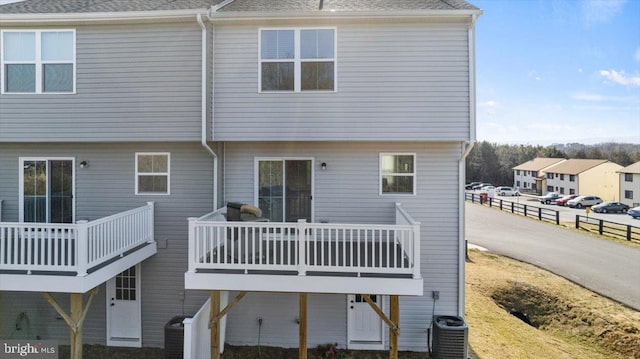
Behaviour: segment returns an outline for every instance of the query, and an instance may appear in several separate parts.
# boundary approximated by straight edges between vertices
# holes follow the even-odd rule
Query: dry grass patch
[[[533,266],[491,254],[471,251],[472,263],[467,263],[467,308],[466,319],[470,327],[470,344],[477,358],[550,358],[627,358],[640,359],[640,313],[585,289],[562,278]],[[508,312],[526,313],[530,322],[530,326]]]

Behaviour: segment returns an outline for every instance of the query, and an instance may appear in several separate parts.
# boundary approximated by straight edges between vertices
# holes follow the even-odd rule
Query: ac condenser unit
[[[436,316],[434,320],[434,326],[432,342],[433,346],[433,359],[468,359],[468,326],[461,317],[455,316]]]

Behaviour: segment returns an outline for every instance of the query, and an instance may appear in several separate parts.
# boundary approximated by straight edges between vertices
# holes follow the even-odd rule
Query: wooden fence
[[[629,241],[640,241],[640,227],[603,220],[602,219],[590,218],[588,216],[576,215],[575,224],[575,228],[592,231],[596,231],[601,235],[607,235],[628,240]]]
[[[476,193],[465,193],[465,199],[474,203],[479,203],[479,204],[497,208],[503,211],[521,215],[528,217],[535,218],[541,221],[546,221],[554,223],[559,226],[560,222],[560,215],[558,211],[517,202],[500,199],[496,199],[486,196],[482,196]]]

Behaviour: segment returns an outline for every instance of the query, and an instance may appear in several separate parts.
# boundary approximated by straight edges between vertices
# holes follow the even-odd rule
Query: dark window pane
[[[139,193],[167,193],[168,184],[168,180],[167,176],[154,176],[140,175],[138,178],[138,189]]]
[[[334,62],[303,62],[301,65],[301,90],[334,90]]]
[[[31,64],[7,64],[5,68],[5,88],[6,92],[27,92],[25,93],[35,92],[35,65]]]
[[[413,186],[414,176],[395,176],[387,175],[382,177],[382,193],[398,193],[409,194],[413,193]]]
[[[153,164],[153,156],[149,155],[139,155],[137,161],[138,159],[138,172],[141,173],[148,173],[152,172]]]
[[[262,85],[261,87],[263,91],[294,91],[294,64],[289,62],[281,63],[270,63],[262,63]]]
[[[43,74],[43,92],[73,92],[73,64],[45,64]]]

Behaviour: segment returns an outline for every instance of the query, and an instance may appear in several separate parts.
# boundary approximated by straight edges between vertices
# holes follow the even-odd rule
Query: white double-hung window
[[[136,195],[170,195],[170,153],[155,153],[136,153],[136,161],[135,166],[136,176],[135,191]]]
[[[0,71],[0,78],[2,82],[1,93],[23,93],[27,94],[56,93],[75,93],[75,65],[76,61],[75,40],[75,30],[71,29],[67,30],[55,29],[57,30],[2,30],[1,35],[2,44],[0,60],[2,64]]]
[[[260,29],[259,89],[263,92],[280,91],[298,92],[305,91],[335,91],[336,87],[336,28],[305,28],[301,29]]]
[[[380,153],[380,194],[408,194],[412,195],[416,194],[416,170],[415,165],[416,153]]]

